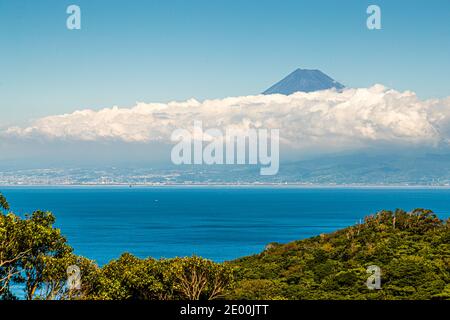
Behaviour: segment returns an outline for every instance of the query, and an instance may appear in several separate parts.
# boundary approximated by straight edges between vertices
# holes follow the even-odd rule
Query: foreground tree
[[[14,277],[18,277],[20,270],[20,260],[24,258],[30,251],[30,250],[21,246],[21,239],[20,235],[17,231],[22,228],[23,222],[17,216],[10,214],[5,215],[0,213],[0,298],[3,297],[10,296],[10,292],[9,290],[10,284]]]
[[[3,210],[8,211],[10,208],[9,204],[4,196],[0,193],[0,210]]]
[[[194,256],[190,258],[176,258],[172,260],[173,273],[176,279],[175,287],[181,294],[183,298],[190,300],[195,300],[206,299],[210,300],[222,297],[225,291],[231,288],[234,279],[233,270],[230,266],[223,264],[217,264],[210,260]]]
[[[64,260],[72,253],[72,249],[67,243],[66,239],[61,234],[60,230],[52,226],[55,222],[55,218],[51,212],[36,211],[30,216],[26,216],[23,227],[18,230],[22,250],[27,250],[27,254],[22,257],[19,261],[19,265],[22,272],[17,281],[25,283],[26,298],[30,300],[36,298],[36,291],[42,287],[45,282],[45,276],[48,267],[52,267],[54,263],[50,264],[49,259],[59,259],[64,265]]]
[[[11,282],[17,283],[25,289],[25,295],[26,299],[44,298],[36,291],[46,286],[48,290],[50,270],[59,264],[60,268],[64,268],[69,261],[68,258],[72,256],[72,248],[68,245],[66,240],[61,234],[59,229],[52,227],[56,220],[50,212],[37,211],[22,218],[12,213],[0,213],[0,298],[14,298],[10,290]],[[8,210],[9,206],[4,196],[0,195],[0,205],[3,210]],[[52,288],[44,297],[45,298],[56,297],[56,288]],[[63,278],[67,279],[67,275]]]
[[[166,300],[174,298],[173,291],[173,284],[163,261],[150,258],[144,259],[140,259],[128,253],[124,253],[119,259],[111,261],[101,269],[98,279],[97,290],[92,290],[93,294],[89,298],[93,299],[112,300]]]
[[[216,299],[221,297],[226,290],[231,288],[234,279],[233,274],[233,269],[227,265],[220,264],[198,257],[190,257],[158,260],[150,258],[140,259],[130,254],[126,253],[116,260],[110,262],[102,268],[98,280],[97,291],[93,290],[94,294],[87,298],[93,299],[120,300],[130,299],[135,300],[168,300],[189,299],[193,300],[204,299]]]
[[[70,254],[60,257],[46,256],[43,258],[45,266],[42,276],[42,282],[36,295],[39,299],[52,300],[67,300],[84,299],[98,290],[99,269],[97,265],[92,261],[83,257]],[[79,274],[74,273],[69,275],[68,270],[72,269],[79,271]],[[73,282],[69,284],[73,276]]]

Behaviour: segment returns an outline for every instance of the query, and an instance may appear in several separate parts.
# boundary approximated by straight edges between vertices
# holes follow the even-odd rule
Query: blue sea
[[[401,208],[408,210],[419,207],[433,209],[441,219],[450,217],[450,189],[440,188],[322,188],[266,187],[57,187],[0,187],[0,191],[6,196],[14,212],[21,215],[37,209],[53,211],[57,219],[57,225],[73,247],[76,253],[95,260],[102,265],[126,252],[142,257],[168,257],[198,255],[218,261],[228,260],[261,252],[267,243],[274,242],[284,243],[325,233],[354,224],[365,216],[379,210]]]

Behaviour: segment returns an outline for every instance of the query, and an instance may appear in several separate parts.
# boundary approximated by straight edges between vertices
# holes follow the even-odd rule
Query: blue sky
[[[422,98],[450,96],[450,1],[361,1],[237,0],[143,1],[108,0],[71,1],[55,0],[27,1],[0,0],[0,126],[20,123],[29,119],[87,108],[97,109],[114,105],[131,106],[137,101],[154,102],[187,99],[193,97],[200,99],[256,94],[261,92],[298,67],[319,69],[347,86],[364,87],[379,83],[400,90],[413,90]],[[369,4],[378,4],[382,11],[382,30],[371,31],[366,28],[366,9]],[[66,7],[71,4],[80,5],[82,13],[82,29],[73,31],[66,29]]]

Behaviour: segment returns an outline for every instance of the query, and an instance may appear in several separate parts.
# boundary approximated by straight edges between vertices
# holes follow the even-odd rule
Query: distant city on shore
[[[375,186],[450,186],[450,156],[442,155],[428,155],[418,158],[409,158],[393,155],[382,159],[376,156],[360,155],[354,156],[308,160],[284,164],[280,168],[280,172],[274,176],[260,176],[258,166],[238,165],[206,166],[186,165],[157,168],[133,167],[75,167],[20,169],[5,169],[0,172],[0,185],[25,185],[29,186],[62,185],[203,185],[253,185],[334,186],[338,185]]]

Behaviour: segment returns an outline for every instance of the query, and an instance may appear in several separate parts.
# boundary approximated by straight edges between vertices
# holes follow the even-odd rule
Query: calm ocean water
[[[433,209],[442,219],[450,216],[450,189],[344,188],[328,188],[214,187],[170,187],[152,188],[137,187],[131,188],[111,187],[1,187],[0,191],[7,197],[15,213],[20,214],[38,209],[51,211],[57,216],[57,225],[75,249],[76,253],[96,260],[99,264],[103,264],[127,251],[141,257],[152,256],[158,258],[190,255],[195,254],[218,261],[228,260],[260,252],[267,243],[276,241],[283,243],[332,231],[353,224],[361,218],[382,209],[404,208],[408,210],[418,207]]]

